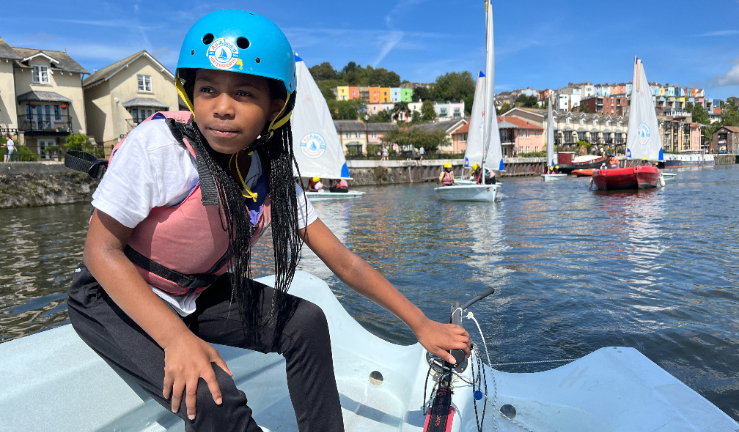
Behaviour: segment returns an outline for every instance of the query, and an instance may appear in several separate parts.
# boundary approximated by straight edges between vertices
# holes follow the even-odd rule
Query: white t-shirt
[[[14,150],[14,141],[13,143],[12,139],[8,139],[6,143],[8,151],[9,150]]]
[[[175,140],[165,122],[161,120],[154,120],[141,124],[128,135],[125,144],[117,150],[108,170],[93,196],[92,206],[113,218],[126,227],[133,228],[146,218],[151,210],[156,207],[179,205],[199,183],[195,158]],[[174,296],[150,286],[155,293],[165,301],[175,307],[183,317],[195,312],[195,301],[199,295],[191,294]],[[299,217],[298,225],[301,229],[311,224],[317,219],[317,215],[311,203],[305,199],[302,189],[296,183]],[[255,151],[246,178],[247,186],[252,189],[261,175],[261,163]]]

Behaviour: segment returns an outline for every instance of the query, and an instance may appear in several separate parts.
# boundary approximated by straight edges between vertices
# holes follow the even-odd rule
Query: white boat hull
[[[491,202],[495,201],[498,192],[501,186],[499,184],[489,185],[484,185],[471,184],[467,185],[444,186],[435,188],[435,191],[440,199],[454,201],[476,201]]]
[[[542,174],[542,177],[544,181],[552,181],[565,179],[567,176],[567,174]]]
[[[660,430],[681,431],[735,431],[739,425],[716,407],[632,348],[604,348],[562,367],[544,372],[525,374],[504,373],[485,367],[488,388],[482,390],[491,398],[486,411],[484,431],[492,431],[494,421],[499,431],[521,431],[520,424],[533,431],[618,431],[631,432]],[[4,372],[0,385],[0,429],[10,431],[58,432],[109,431],[184,431],[184,423],[141,391],[133,390],[66,325],[27,337],[0,344],[0,369]],[[347,432],[417,432],[422,430],[425,418],[420,410],[428,368],[421,345],[401,346],[385,341],[369,333],[347,313],[324,282],[306,272],[297,272],[290,292],[320,306],[326,314],[330,330],[335,372]],[[232,371],[236,385],[246,393],[256,421],[266,431],[298,431],[288,391],[283,356],[219,346],[215,346]],[[453,401],[456,409],[451,432],[476,432],[472,388],[456,377]],[[503,418],[499,408],[505,404],[513,404],[517,413],[513,419]],[[382,374],[383,382],[371,382],[369,376],[376,371]],[[268,285],[274,285],[274,277],[258,279]],[[465,380],[471,380],[471,368],[461,373]]]
[[[351,191],[343,193],[339,192],[332,192],[328,191],[322,192],[309,192],[305,191],[306,195],[310,201],[329,200],[350,199],[357,198],[361,198],[365,192]]]

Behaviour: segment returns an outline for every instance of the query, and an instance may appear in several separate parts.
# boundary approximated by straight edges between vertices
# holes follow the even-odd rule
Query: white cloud
[[[394,21],[396,17],[402,15],[413,7],[426,1],[427,0],[402,0],[397,2],[397,3],[385,17],[385,23],[388,28],[393,28]]]
[[[723,30],[719,31],[715,31],[702,34],[698,35],[698,37],[704,37],[721,36],[734,35],[739,34],[739,30]]]
[[[400,43],[403,38],[405,32],[399,31],[395,31],[379,37],[378,40],[382,42],[382,46],[380,52],[376,58],[373,63],[373,67],[377,67],[382,60],[386,57],[388,53]]]
[[[713,77],[708,79],[707,82],[708,86],[712,87],[716,87],[731,86],[739,85],[739,58],[733,60],[734,66],[725,74],[718,74]]]

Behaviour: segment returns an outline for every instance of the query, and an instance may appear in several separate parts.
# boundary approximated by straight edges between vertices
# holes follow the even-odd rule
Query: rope
[[[491,366],[491,375],[493,379],[494,391],[494,396],[491,402],[487,396],[487,383],[485,383],[485,392],[483,392],[487,401],[492,404],[493,412],[493,418],[492,420],[494,428],[497,432],[498,428],[496,417],[496,413],[497,387],[497,382],[494,371]],[[477,327],[481,337],[483,346],[484,346],[488,365],[491,365],[491,363],[487,346],[484,335],[478,322],[471,311],[468,311],[466,318],[474,321]],[[479,349],[476,348],[477,354],[479,359]],[[483,415],[483,421],[484,419],[484,413]],[[479,368],[482,370],[482,367]]]

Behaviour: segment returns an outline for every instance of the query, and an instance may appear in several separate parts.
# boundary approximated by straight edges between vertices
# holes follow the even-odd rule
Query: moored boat
[[[561,180],[566,178],[568,174],[542,174],[542,176],[543,180],[547,182],[550,181]]]
[[[678,154],[665,154],[664,168],[698,167],[711,166],[715,166],[715,159],[713,154],[708,154],[700,150],[694,151],[688,151]]]
[[[547,137],[547,172],[541,175],[544,182],[559,180],[561,180],[567,177],[567,174],[555,173],[555,168],[559,168],[557,164],[557,159],[554,153],[554,125],[552,111],[553,102],[550,97],[548,105]]]
[[[605,163],[607,159],[605,155],[598,156],[592,155],[588,155],[573,157],[573,152],[558,152],[559,162],[559,170],[564,173],[571,173],[577,169],[589,169],[600,168]]]
[[[595,170],[596,169],[591,168],[587,169],[577,169],[570,172],[578,177],[588,177],[592,176]]]
[[[457,185],[436,187],[435,191],[438,197],[445,200],[454,201],[480,201],[491,202],[495,201],[498,196],[498,192],[501,187],[499,184],[481,185],[475,184],[467,184],[463,185]]]

